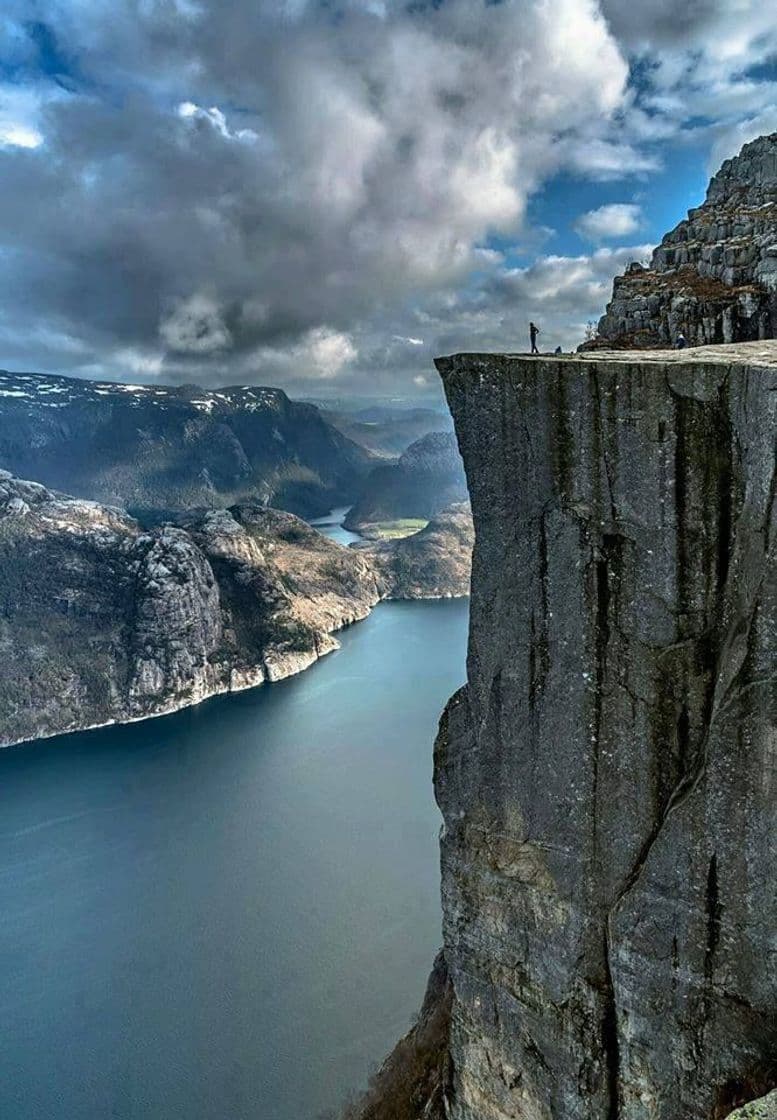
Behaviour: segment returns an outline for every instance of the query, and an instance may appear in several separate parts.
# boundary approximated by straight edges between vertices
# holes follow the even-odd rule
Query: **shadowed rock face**
[[[344,523],[347,528],[369,533],[370,525],[399,518],[431,518],[449,505],[466,501],[467,497],[463,468],[453,432],[432,432],[408,446],[396,464],[380,466],[374,469],[366,481],[360,497],[349,511]]]
[[[464,458],[475,521],[468,683],[448,704],[436,748],[434,785],[445,820],[441,843],[444,951],[453,987],[448,1118],[459,1120],[710,1120],[777,1085],[777,970],[773,966],[777,921],[775,676],[777,641],[775,434],[777,430],[777,344],[751,344],[675,354],[608,354],[592,360],[460,355],[438,361]]]
[[[655,250],[648,268],[633,263],[624,275],[615,279],[612,299],[598,327],[598,339],[582,348],[671,346],[682,331],[690,346],[772,338],[777,334],[777,133],[746,144],[737,158],[726,161],[710,183],[705,202],[667,234]]]

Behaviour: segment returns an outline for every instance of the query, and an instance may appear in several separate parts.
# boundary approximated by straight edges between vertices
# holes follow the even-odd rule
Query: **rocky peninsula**
[[[777,1086],[777,973],[773,966],[777,897],[775,765],[777,632],[777,468],[777,343],[753,343],[678,352],[613,352],[555,359],[465,353],[438,360],[469,481],[475,528],[467,683],[446,707],[435,750],[435,790],[444,819],[441,840],[444,951],[421,1020],[381,1071],[358,1116],[381,1120],[717,1120]],[[768,1102],[742,1114],[768,1115]]]
[[[71,497],[0,471],[0,641],[5,665],[0,686],[0,745],[111,723],[170,713],[214,695],[275,681],[302,670],[338,645],[333,632],[365,617],[381,599],[467,595],[472,534],[468,510],[428,527],[420,541],[405,540],[358,550],[341,547],[292,514],[247,503],[217,510],[182,511],[161,525],[145,526],[119,508]]]

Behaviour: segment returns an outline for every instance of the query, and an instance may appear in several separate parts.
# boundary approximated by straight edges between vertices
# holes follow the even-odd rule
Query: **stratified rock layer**
[[[615,278],[612,299],[598,327],[598,339],[583,348],[671,346],[682,332],[690,346],[772,338],[777,334],[777,133],[746,144],[737,158],[726,160],[710,183],[705,202],[667,234],[653,254],[649,268],[633,263],[624,276]]]
[[[594,360],[462,355],[438,361],[464,458],[476,529],[467,685],[450,701],[436,747],[436,793],[445,819],[441,843],[445,956],[454,990],[450,1047],[452,1075],[445,1116],[460,1120],[710,1120],[777,1085],[777,851],[777,695],[777,569],[775,565],[775,434],[777,430],[777,344],[751,344],[675,354],[604,354]]]

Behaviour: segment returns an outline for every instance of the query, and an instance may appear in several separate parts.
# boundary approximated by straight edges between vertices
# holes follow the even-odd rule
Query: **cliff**
[[[190,507],[224,507],[243,500],[284,508],[306,516],[315,516],[354,499],[373,457],[326,422],[314,406],[292,401],[279,389],[249,386],[210,390],[190,386],[136,385],[0,371],[0,468],[80,497],[139,510],[167,510]]]
[[[472,531],[469,511],[452,511],[415,544],[405,541],[353,551],[339,546],[290,513],[250,505],[178,513],[173,521],[146,528],[120,509],[58,494],[0,471],[0,642],[4,666],[0,681],[0,746],[91,726],[144,718],[177,710],[213,695],[277,680],[305,669],[320,656],[338,647],[333,632],[365,616],[383,598],[421,598],[468,594]],[[411,551],[407,560],[394,553],[400,546]]]
[[[463,354],[438,361],[459,437],[476,522],[467,682],[442,717],[435,753],[435,790],[444,818],[441,847],[444,953],[453,989],[444,1115],[451,1120],[713,1120],[777,1086],[777,972],[773,966],[777,909],[775,760],[777,607],[775,434],[777,427],[777,342],[670,353],[609,353],[590,358],[537,359]]]
[[[647,269],[634,262],[623,276],[615,278],[612,299],[598,327],[598,339],[583,348],[672,346],[681,331],[691,346],[770,338],[777,334],[777,133],[747,143],[737,157],[726,161],[710,183],[705,201],[663,238]]]
[[[349,528],[370,536],[375,525],[405,519],[428,520],[451,504],[466,502],[467,494],[463,468],[453,432],[432,432],[411,444],[403,453],[396,464],[377,466],[366,480],[358,499],[349,512],[344,524]]]

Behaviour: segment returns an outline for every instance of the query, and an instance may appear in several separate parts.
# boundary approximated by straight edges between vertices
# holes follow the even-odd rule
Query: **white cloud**
[[[0,122],[0,145],[16,146],[23,148],[33,149],[41,145],[43,141],[43,136],[38,130],[22,124],[11,122]]]
[[[247,142],[254,142],[258,139],[258,135],[254,130],[245,128],[232,131],[228,126],[224,113],[217,107],[203,108],[190,101],[185,101],[178,104],[177,109],[177,115],[183,120],[193,122],[201,121],[208,123],[223,139]]]
[[[207,355],[227,349],[232,345],[232,336],[223,319],[223,313],[214,297],[201,293],[196,293],[185,299],[178,301],[169,314],[161,319],[159,326],[159,335],[166,346],[174,352],[193,355]]]
[[[640,205],[630,203],[609,203],[584,213],[574,222],[574,227],[580,235],[591,241],[613,240],[632,235],[640,228],[643,218]]]

